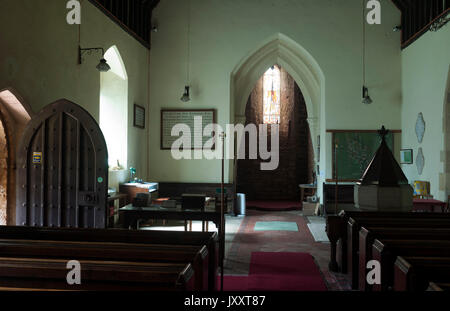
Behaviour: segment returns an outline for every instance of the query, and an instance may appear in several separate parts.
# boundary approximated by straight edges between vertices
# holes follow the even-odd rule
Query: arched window
[[[281,83],[281,79],[280,68],[275,65],[268,69],[265,73],[263,77],[263,120],[264,124],[280,124],[280,103]]]
[[[110,169],[118,170],[127,168],[127,155],[128,109],[128,80],[126,70],[119,52],[115,45],[107,50],[104,56],[111,68],[110,71],[101,73],[100,107],[100,126],[106,141],[108,149],[108,162]]]

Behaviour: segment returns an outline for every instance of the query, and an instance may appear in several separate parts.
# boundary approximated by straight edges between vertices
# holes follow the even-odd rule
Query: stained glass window
[[[263,99],[263,120],[264,124],[280,124],[280,110],[281,76],[279,67],[273,66],[267,70],[263,77],[263,90],[264,94]]]

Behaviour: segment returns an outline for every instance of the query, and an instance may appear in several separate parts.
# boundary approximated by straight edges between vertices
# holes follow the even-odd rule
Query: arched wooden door
[[[106,207],[108,183],[108,172],[107,149],[104,137],[96,121],[85,109],[65,99],[54,102],[46,107],[28,123],[23,135],[17,154],[17,195],[16,224],[20,226],[93,228],[106,228]]]

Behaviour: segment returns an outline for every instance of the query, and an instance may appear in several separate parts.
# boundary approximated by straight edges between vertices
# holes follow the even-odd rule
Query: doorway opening
[[[248,99],[245,114],[245,124],[255,124],[258,128],[259,124],[269,124],[267,136],[270,137],[270,124],[279,124],[279,165],[277,169],[272,171],[264,171],[260,170],[261,159],[250,160],[250,159],[241,160],[237,161],[237,192],[246,194],[246,198],[249,203],[256,201],[284,201],[299,202],[300,194],[299,184],[313,183],[314,160],[313,149],[308,121],[308,115],[305,100],[299,87],[295,81],[285,69],[278,65],[270,66],[257,82]],[[248,139],[246,139],[246,150],[248,150]]]

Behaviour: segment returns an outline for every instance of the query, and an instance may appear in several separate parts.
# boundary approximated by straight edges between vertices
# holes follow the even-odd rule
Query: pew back
[[[0,257],[0,287],[14,289],[26,288],[38,290],[75,290],[79,291],[106,290],[122,291],[127,290],[194,290],[194,273],[191,265],[179,264],[120,262],[111,261],[87,260],[80,261],[81,267],[81,284],[75,285],[69,285],[66,278],[68,273],[66,260],[61,259]]]
[[[207,285],[209,290],[215,290],[217,286],[218,260],[217,233],[189,232],[146,231],[115,229],[84,229],[62,228],[13,227],[4,226],[0,228],[0,239],[33,240],[39,240],[75,242],[120,243],[146,245],[155,245],[167,248],[168,245],[175,246],[196,246],[200,250],[205,244],[207,248],[208,273],[203,275],[208,277]],[[158,256],[155,252],[152,256]],[[202,251],[203,256],[206,253]]]

